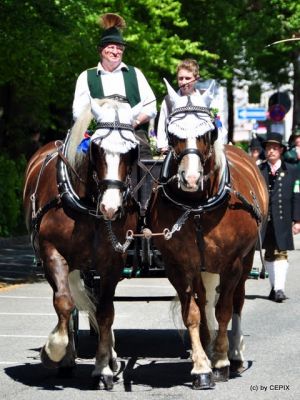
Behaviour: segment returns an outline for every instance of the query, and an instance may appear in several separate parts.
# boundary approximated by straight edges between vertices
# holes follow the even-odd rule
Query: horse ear
[[[141,111],[143,106],[143,102],[142,101],[140,102],[133,107],[132,107],[131,111],[132,109],[132,116],[134,120],[138,115],[139,115]]]
[[[214,97],[215,93],[215,89],[216,84],[215,80],[212,80],[212,81],[207,89],[202,96],[203,101],[205,102],[206,107],[210,107],[210,105]]]
[[[100,106],[92,97],[90,97],[91,111],[97,122],[103,119],[104,115],[103,109]]]
[[[171,86],[165,78],[163,78],[164,81],[167,88],[168,94],[172,103],[175,104],[176,104],[176,102],[180,97],[176,92]]]

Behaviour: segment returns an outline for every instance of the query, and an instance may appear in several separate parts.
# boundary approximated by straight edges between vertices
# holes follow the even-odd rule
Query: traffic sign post
[[[269,109],[269,114],[272,121],[277,122],[281,122],[284,118],[286,114],[286,110],[284,106],[281,104],[273,104]]]
[[[254,120],[261,121],[266,120],[267,116],[267,112],[266,108],[238,108],[237,112],[238,118],[238,119],[245,120]]]

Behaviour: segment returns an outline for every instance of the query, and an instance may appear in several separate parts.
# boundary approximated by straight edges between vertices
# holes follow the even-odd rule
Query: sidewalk
[[[41,275],[41,269],[36,267],[34,261],[34,254],[29,240],[29,236],[20,236],[22,237],[8,238],[0,238],[0,282],[3,282],[7,284],[12,284],[37,281],[43,279]],[[294,236],[295,249],[299,251],[300,249],[300,234]],[[258,252],[256,252],[258,266],[261,268],[261,265]]]
[[[29,236],[24,236],[9,238],[0,238],[0,282],[3,282],[7,284],[12,284],[37,281],[39,278],[37,275],[37,269],[34,263],[34,254],[29,240]]]

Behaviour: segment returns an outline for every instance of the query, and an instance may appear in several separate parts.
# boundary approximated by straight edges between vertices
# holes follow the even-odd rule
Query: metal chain
[[[126,239],[123,245],[119,242],[117,238],[112,229],[111,222],[112,221],[105,221],[106,226],[108,230],[108,235],[113,247],[116,252],[119,252],[124,254],[127,250],[131,243],[134,239],[133,233],[130,229],[128,232],[127,230]]]
[[[191,213],[191,209],[188,209],[180,216],[173,226],[171,230],[171,232],[168,228],[164,229],[164,234],[165,240],[170,240],[175,232],[178,231],[180,231],[182,227],[188,218],[190,213]]]
[[[163,236],[165,240],[170,240],[175,232],[180,231],[182,227],[188,218],[192,210],[188,209],[180,216],[171,229],[165,228],[162,233],[152,233],[150,229],[146,228],[141,234],[136,234],[131,230],[126,231],[126,239],[123,245],[119,242],[117,238],[112,229],[111,221],[104,221],[106,225],[108,232],[109,239],[113,247],[116,252],[125,253],[135,237],[143,237],[149,239],[154,236]]]

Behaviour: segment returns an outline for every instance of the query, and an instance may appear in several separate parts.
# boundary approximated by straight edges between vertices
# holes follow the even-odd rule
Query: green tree
[[[275,89],[284,83],[293,82],[294,111],[293,120],[293,125],[300,125],[300,41],[285,41],[271,46],[267,46],[274,42],[293,37],[300,37],[300,1],[288,0],[250,0],[248,6],[248,12],[245,16],[246,35],[244,37],[246,56],[249,71],[257,71],[257,79],[261,81],[266,81],[272,83]]]
[[[1,22],[0,29],[0,103],[4,110],[5,130],[0,131],[0,136],[14,137],[14,142],[8,141],[9,145],[22,148],[26,126],[38,125],[56,132],[61,129],[65,131],[71,125],[71,105],[77,76],[84,69],[98,63],[97,44],[100,31],[97,22],[99,15],[106,12],[116,12],[125,17],[128,27],[124,34],[128,43],[128,48],[125,54],[125,61],[142,68],[158,96],[164,92],[161,76],[173,73],[176,63],[186,51],[209,60],[210,54],[206,51],[202,51],[198,42],[193,42],[187,38],[181,39],[180,34],[188,23],[180,15],[181,6],[179,1],[165,0],[158,1],[152,0],[139,1],[93,0],[86,1],[60,0],[45,1],[33,0],[2,0],[0,7]]]

